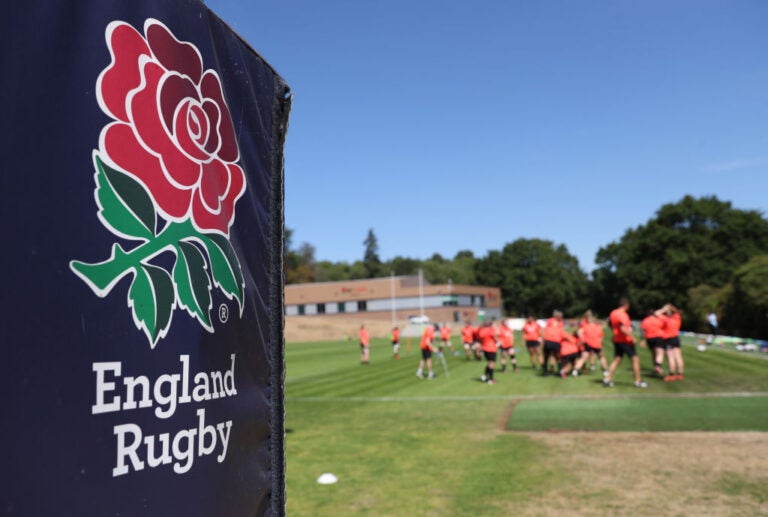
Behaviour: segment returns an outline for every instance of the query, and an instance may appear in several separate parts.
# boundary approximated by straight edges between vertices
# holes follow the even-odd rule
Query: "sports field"
[[[436,380],[420,380],[414,375],[420,356],[416,340],[401,349],[402,358],[394,361],[388,341],[372,340],[370,366],[360,366],[357,341],[339,342],[289,343],[286,350],[287,446],[287,510],[289,515],[530,515],[768,515],[768,355],[709,349],[704,353],[685,345],[686,380],[668,384],[647,374],[648,389],[633,388],[629,360],[622,363],[613,388],[603,388],[600,373],[565,379],[536,375],[530,367],[526,353],[518,354],[520,372],[496,373],[496,386],[479,382],[485,363],[447,356],[448,375],[436,359]],[[329,471],[340,479],[335,485],[319,485],[316,478]],[[650,365],[647,349],[639,350],[643,365]]]

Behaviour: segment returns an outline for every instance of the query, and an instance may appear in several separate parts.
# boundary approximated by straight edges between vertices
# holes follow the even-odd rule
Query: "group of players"
[[[630,304],[627,299],[621,299],[618,307],[611,312],[607,322],[612,332],[614,358],[609,365],[603,350],[604,326],[588,309],[578,323],[566,324],[561,311],[555,310],[542,328],[533,315],[528,317],[522,329],[522,333],[532,368],[541,371],[542,375],[577,376],[584,371],[594,371],[598,360],[603,372],[603,385],[612,387],[615,372],[625,356],[631,359],[635,387],[644,388],[648,385],[642,378],[637,345],[628,311]],[[678,309],[668,303],[658,310],[650,310],[641,323],[642,339],[639,343],[649,349],[655,374],[667,382],[683,380],[684,363],[679,338],[681,319]],[[476,328],[467,321],[461,331],[466,359],[486,360],[485,369],[480,379],[489,384],[495,384],[494,373],[497,359],[500,355],[501,372],[506,372],[508,359],[514,373],[518,371],[514,345],[514,331],[505,322],[486,321]],[[454,354],[451,342],[451,330],[447,325],[426,325],[421,338],[421,358],[416,375],[423,379],[426,366],[428,379],[434,378],[432,355],[447,349]],[[392,337],[395,357],[399,357],[399,330],[395,327]],[[668,364],[668,374],[662,369],[665,357]],[[440,343],[436,343],[436,331],[440,333]]]

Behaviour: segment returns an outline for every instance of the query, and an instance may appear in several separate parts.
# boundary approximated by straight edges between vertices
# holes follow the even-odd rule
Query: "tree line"
[[[307,242],[293,248],[291,230],[286,230],[285,271],[287,283],[352,280],[394,275],[414,275],[421,269],[426,280],[434,284],[446,283],[497,286],[501,291],[505,313],[514,316],[533,314],[543,318],[556,308],[574,316],[590,308],[599,315],[607,315],[622,295],[631,298],[633,317],[642,318],[646,310],[659,308],[668,301],[683,310],[685,329],[705,331],[707,313],[716,312],[724,332],[746,337],[768,338],[768,222],[760,211],[738,209],[714,196],[698,198],[687,196],[677,202],[663,205],[646,223],[625,231],[621,238],[600,248],[596,256],[596,269],[588,276],[565,245],[542,239],[518,239],[478,257],[468,250],[460,251],[450,258],[436,253],[426,260],[399,256],[381,261],[374,229],[370,229],[365,239],[362,259],[352,262],[316,261],[314,247]]]

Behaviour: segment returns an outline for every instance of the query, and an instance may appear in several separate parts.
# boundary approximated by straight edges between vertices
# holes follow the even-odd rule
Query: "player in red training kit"
[[[526,322],[523,327],[523,337],[531,362],[531,366],[534,370],[539,366],[543,365],[543,361],[541,349],[542,338],[541,337],[541,327],[535,319],[533,315],[529,315]]]
[[[463,343],[464,351],[465,349],[466,360],[469,361],[472,355],[472,348],[474,343],[477,330],[467,321],[461,331]]]
[[[361,351],[361,364],[365,365],[369,364],[369,335],[365,325],[361,325],[359,332],[359,336]]]
[[[603,381],[605,387],[612,387],[614,384],[612,379],[615,372],[622,361],[623,356],[626,355],[631,358],[634,377],[634,386],[638,388],[646,388],[647,384],[641,378],[639,358],[634,345],[635,340],[632,334],[631,320],[627,312],[631,304],[627,298],[621,298],[619,307],[610,313],[609,319],[613,332],[613,339],[615,356]]]
[[[513,367],[513,371],[517,373],[518,369],[515,355],[514,342],[514,330],[508,326],[505,322],[501,322],[499,329],[499,339],[501,347],[501,363],[502,367],[501,371],[505,372],[507,368],[506,360],[508,356],[510,359],[510,363]]]
[[[454,353],[451,341],[451,330],[449,326],[445,323],[440,329],[440,335],[441,343],[439,348],[441,352],[443,348],[446,347],[450,350],[450,353],[453,357]]]
[[[481,376],[481,380],[490,384],[495,384],[493,377],[494,370],[497,353],[496,336],[496,332],[490,321],[485,321],[483,325],[478,332],[483,353],[487,361],[487,365],[485,369],[485,373]]]
[[[435,329],[433,325],[427,325],[424,330],[422,335],[420,347],[422,355],[416,374],[418,378],[424,378],[423,372],[423,368],[426,364],[428,371],[428,379],[433,379],[435,376],[432,367],[432,353],[437,351],[437,349],[431,345],[433,344],[435,335]]]
[[[552,317],[547,320],[543,333],[544,349],[544,362],[542,366],[542,375],[548,375],[548,367],[551,359],[557,367],[559,359],[561,342],[565,332],[562,311],[555,310]]]
[[[399,341],[400,337],[400,333],[399,329],[396,325],[392,330],[392,339],[393,353],[394,359],[399,359],[400,357],[399,353],[400,345]]]
[[[665,345],[670,374],[664,377],[664,381],[680,381],[684,379],[683,373],[684,365],[680,344],[679,335],[681,324],[681,316],[677,308],[670,303],[668,303],[660,310],[664,317],[665,324],[663,328],[665,339]]]
[[[662,367],[665,350],[664,343],[664,327],[665,321],[660,311],[655,311],[649,310],[647,316],[641,321],[641,329],[643,330],[644,340],[651,353],[654,371],[658,376],[663,376],[664,372]]]

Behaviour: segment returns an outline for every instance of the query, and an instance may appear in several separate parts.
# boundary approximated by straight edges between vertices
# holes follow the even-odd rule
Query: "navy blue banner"
[[[283,342],[282,337],[283,145],[289,108],[289,88],[269,65],[198,0],[95,0],[74,2],[11,2],[0,25],[5,44],[0,52],[3,166],[1,216],[4,223],[2,319],[3,458],[0,511],[8,515],[280,515],[284,510]]]

